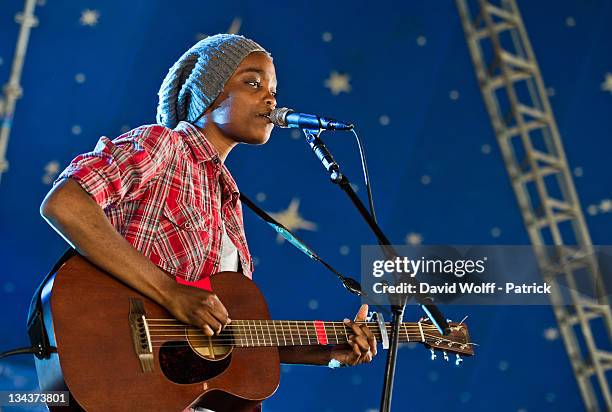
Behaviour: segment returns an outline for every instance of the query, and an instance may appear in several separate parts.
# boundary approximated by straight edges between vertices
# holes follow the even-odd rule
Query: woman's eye
[[[261,83],[260,81],[249,81],[246,83],[255,87],[259,87]]]

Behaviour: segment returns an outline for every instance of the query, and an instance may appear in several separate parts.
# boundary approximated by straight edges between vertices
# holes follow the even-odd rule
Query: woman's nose
[[[273,109],[275,108],[277,103],[275,97],[270,91],[266,97],[266,105]]]

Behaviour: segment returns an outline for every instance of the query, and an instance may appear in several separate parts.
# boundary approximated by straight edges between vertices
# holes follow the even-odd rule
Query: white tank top
[[[222,235],[221,250],[220,255],[221,257],[219,269],[219,272],[228,271],[232,271],[234,272],[238,271],[239,263],[238,251],[236,247],[227,234],[227,233],[223,219],[223,215],[221,213],[222,217],[221,222],[223,234]],[[218,194],[218,201],[221,205],[221,191],[219,187]]]

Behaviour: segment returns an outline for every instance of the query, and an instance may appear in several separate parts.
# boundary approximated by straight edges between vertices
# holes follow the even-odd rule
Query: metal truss
[[[23,12],[16,15],[15,20],[21,25],[19,33],[12,65],[9,80],[5,85],[3,89],[4,94],[0,101],[0,180],[3,174],[8,170],[9,164],[6,158],[6,154],[14,113],[16,101],[21,97],[23,92],[20,83],[21,76],[31,28],[38,26],[38,19],[33,15],[36,4],[36,0],[26,0]]]
[[[551,299],[555,316],[587,411],[612,410],[612,401],[606,372],[612,369],[612,352],[602,349],[612,347],[612,318],[607,295],[588,229],[585,222],[546,89],[520,13],[514,0],[456,0],[467,42],[485,103],[528,234],[535,251],[545,281],[551,285]],[[590,291],[585,293],[585,284]]]

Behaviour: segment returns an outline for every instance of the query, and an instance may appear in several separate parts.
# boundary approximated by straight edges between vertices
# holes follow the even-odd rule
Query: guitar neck
[[[192,344],[208,346],[213,345],[228,345],[245,348],[252,347],[273,347],[296,346],[329,345],[339,345],[348,343],[350,335],[354,335],[353,329],[342,322],[324,321],[264,320],[232,320],[219,335],[212,337],[205,336],[201,329],[179,323],[174,319],[147,319],[148,332],[152,338],[172,337],[179,341],[182,336],[188,338]],[[460,323],[450,323],[450,334],[442,335],[431,322],[405,322],[400,325],[399,336],[399,342],[404,343],[409,342],[422,343],[434,348],[469,355],[473,355],[473,349],[467,333],[467,327]],[[377,322],[356,322],[366,325],[376,338],[378,342],[382,342],[381,331]],[[384,323],[387,336],[391,339],[392,324]],[[183,332],[186,328],[187,336]]]
[[[318,321],[263,320],[233,320],[229,327],[229,331],[232,335],[235,345],[239,347],[278,346],[334,345],[348,343],[349,336],[354,334],[353,329],[342,322]],[[439,334],[433,325],[424,323],[404,322],[400,327],[399,342],[425,342],[429,339],[435,339]],[[379,343],[381,340],[381,332],[377,322],[356,322],[360,324],[367,324]],[[387,322],[385,326],[388,336],[391,337],[391,324]]]

